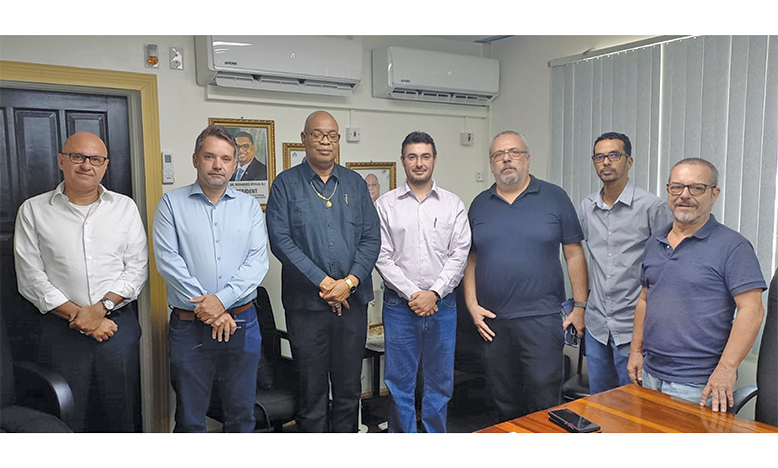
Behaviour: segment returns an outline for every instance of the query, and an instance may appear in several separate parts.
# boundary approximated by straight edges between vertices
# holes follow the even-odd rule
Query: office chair
[[[1,358],[0,367],[0,432],[27,433],[67,433],[73,431],[62,421],[70,418],[74,409],[74,403],[72,391],[63,377],[57,373],[30,362],[14,361],[3,317],[0,321]]]
[[[756,386],[747,386],[734,391],[735,405],[728,410],[732,413],[736,413],[752,398],[757,397],[755,409],[755,420],[778,427],[778,269],[776,269],[769,287],[766,317],[760,347],[757,365]]]
[[[295,420],[297,408],[298,377],[292,360],[282,356],[281,347],[281,339],[288,339],[287,332],[277,330],[270,300],[267,291],[261,285],[257,290],[257,297],[254,301],[262,339],[260,360],[257,376],[257,385],[254,414],[256,421],[255,429],[271,429],[276,432],[281,432],[284,424]],[[216,421],[223,422],[223,418],[217,380],[214,384],[212,393],[211,402],[207,415]]]
[[[569,356],[565,355],[564,376],[564,380],[562,388],[562,395],[564,402],[568,402],[591,395],[590,394],[588,375],[583,374],[582,370],[583,366],[583,361],[585,357],[585,340],[581,338],[578,350],[579,351],[576,374],[571,376],[571,362]]]

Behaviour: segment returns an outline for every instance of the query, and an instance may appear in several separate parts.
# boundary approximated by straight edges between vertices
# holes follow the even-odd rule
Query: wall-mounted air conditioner
[[[195,40],[197,84],[251,89],[349,96],[361,80],[363,51],[361,43],[346,39],[316,36],[197,36]]]
[[[499,61],[495,59],[398,47],[388,47],[373,50],[372,55],[373,83],[373,96],[377,97],[419,101],[442,102],[486,106],[499,94]]]

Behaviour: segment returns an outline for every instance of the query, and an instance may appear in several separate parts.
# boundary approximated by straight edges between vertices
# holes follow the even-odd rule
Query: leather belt
[[[194,312],[192,311],[177,308],[173,308],[172,311],[177,315],[180,320],[187,321],[194,321],[196,317]],[[234,316],[243,312],[249,309],[253,305],[251,301],[250,302],[240,306],[227,310],[226,312]]]

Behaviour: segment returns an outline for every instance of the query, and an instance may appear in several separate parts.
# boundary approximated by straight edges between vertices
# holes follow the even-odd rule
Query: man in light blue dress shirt
[[[256,314],[252,301],[256,296],[256,289],[268,271],[267,238],[261,206],[254,198],[227,187],[237,164],[235,139],[224,127],[212,126],[205,129],[197,139],[193,160],[197,173],[197,182],[164,194],[158,206],[154,222],[153,239],[157,268],[167,284],[167,299],[172,311],[169,327],[169,347],[172,385],[176,393],[175,432],[206,432],[206,411],[208,410],[214,380],[219,383],[225,432],[252,432],[255,424],[253,413],[261,341]]]
[[[646,241],[655,232],[672,223],[672,215],[666,203],[655,195],[635,186],[629,179],[628,172],[633,163],[631,143],[625,134],[610,132],[602,135],[595,141],[593,163],[596,173],[603,182],[603,188],[585,198],[580,204],[579,215],[589,254],[589,276],[590,292],[585,313],[585,341],[590,392],[597,393],[630,383],[627,369],[635,308],[640,292],[640,268]]]

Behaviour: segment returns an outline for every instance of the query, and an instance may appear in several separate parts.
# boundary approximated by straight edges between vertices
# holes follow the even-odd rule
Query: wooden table
[[[751,433],[756,432],[765,433],[778,432],[778,428],[739,417],[729,413],[714,412],[709,408],[690,403],[634,384],[631,384],[561,405],[556,408],[568,408],[601,426],[602,432],[619,433],[663,432],[694,433],[724,432]],[[548,410],[544,410],[477,431],[481,433],[557,433],[566,431],[548,420]]]

